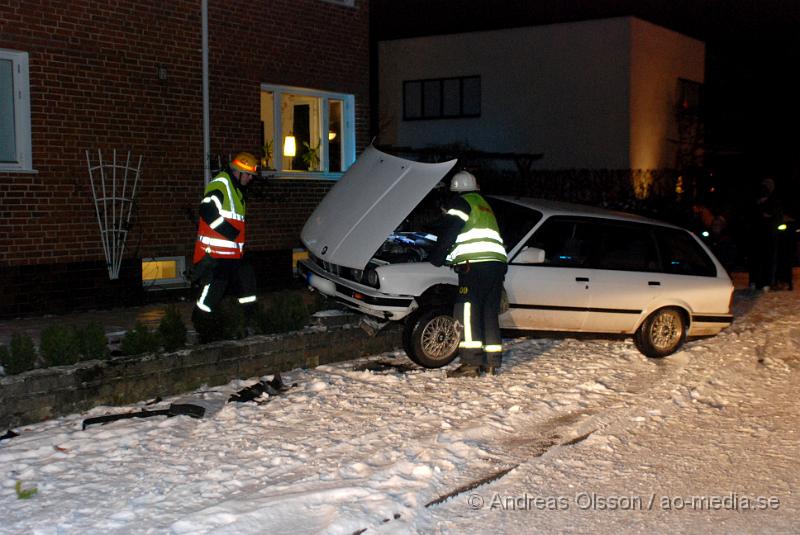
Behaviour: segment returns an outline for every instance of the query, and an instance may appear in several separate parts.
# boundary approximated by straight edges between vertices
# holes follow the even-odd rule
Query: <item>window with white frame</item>
[[[28,54],[24,52],[0,49],[0,171],[32,171],[31,146],[30,107],[28,63]]]
[[[355,139],[354,96],[301,88],[263,84],[261,88],[261,115],[263,139],[262,167],[267,170],[274,170],[277,177],[325,177],[336,178],[355,161]]]

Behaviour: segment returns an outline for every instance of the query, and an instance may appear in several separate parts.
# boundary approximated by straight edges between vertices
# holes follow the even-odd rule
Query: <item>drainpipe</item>
[[[209,116],[210,112],[209,99],[209,79],[208,56],[208,0],[201,0],[202,22],[202,89],[203,111],[203,131],[204,153],[204,161],[203,165],[204,173],[204,184],[207,185],[211,179],[210,166],[210,129]]]

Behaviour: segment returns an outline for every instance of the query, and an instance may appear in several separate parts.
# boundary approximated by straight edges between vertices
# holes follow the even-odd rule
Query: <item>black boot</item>
[[[198,337],[198,341],[202,344],[220,339],[219,332],[219,321],[218,314],[202,311],[195,305],[191,318],[194,329]]]
[[[481,366],[480,370],[482,375],[486,375],[495,376],[499,374],[499,372],[500,366],[486,365],[485,366]]]
[[[503,351],[498,352],[489,352],[484,354],[483,364],[481,367],[481,372],[486,375],[497,376],[502,364],[503,355]]]

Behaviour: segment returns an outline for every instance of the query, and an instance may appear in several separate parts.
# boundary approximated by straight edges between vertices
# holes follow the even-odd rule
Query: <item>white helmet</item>
[[[461,192],[478,191],[479,189],[475,176],[466,171],[460,171],[453,176],[450,185],[450,191],[455,192]]]

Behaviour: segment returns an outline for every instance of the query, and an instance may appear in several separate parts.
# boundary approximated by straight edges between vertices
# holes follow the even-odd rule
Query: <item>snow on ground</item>
[[[402,352],[284,374],[284,380],[297,386],[266,404],[223,404],[230,394],[256,380],[237,381],[193,394],[216,409],[201,420],[184,417],[126,420],[80,430],[83,418],[141,407],[99,409],[19,429],[20,436],[0,443],[0,508],[3,512],[2,533],[365,533],[676,532],[683,533],[796,532],[800,509],[800,431],[796,430],[800,405],[800,314],[795,293],[740,295],[735,325],[716,337],[689,342],[680,353],[659,361],[644,358],[629,341],[528,339],[508,341],[509,357],[499,377],[446,379],[443,371],[412,368]],[[17,499],[16,482],[39,491],[31,499]]]

